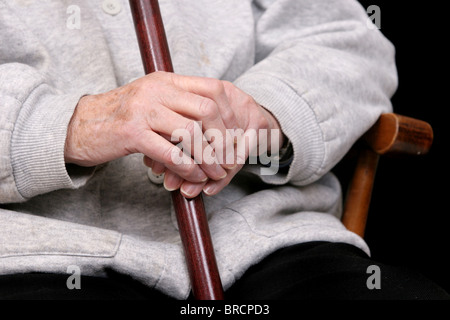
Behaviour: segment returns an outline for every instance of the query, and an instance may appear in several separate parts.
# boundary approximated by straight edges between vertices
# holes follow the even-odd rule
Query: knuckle
[[[255,105],[256,103],[253,97],[247,94],[246,93],[243,99],[243,103],[246,105]]]
[[[211,78],[212,79],[208,79],[208,84],[207,84],[211,92],[215,95],[221,95],[224,91],[224,85],[222,81],[217,79]]]
[[[237,90],[237,88],[232,82],[223,80],[222,83],[224,91],[227,95],[231,92],[235,90]]]
[[[216,103],[212,100],[207,98],[204,98],[199,105],[199,112],[202,117],[202,118],[211,119],[216,117],[218,113],[218,107]]]
[[[232,87],[234,87],[234,84],[232,82],[225,80],[221,80],[222,85],[224,88],[225,89]]]
[[[221,80],[224,92],[228,95],[231,95],[238,96],[244,93],[244,91],[243,91],[233,83],[229,81],[223,80]]]
[[[173,80],[173,76],[172,73],[170,73],[162,71],[156,71],[147,75],[142,78],[143,82],[139,84],[141,84],[140,89],[144,92],[148,94],[148,92],[155,91],[157,92],[172,84]]]
[[[150,78],[165,79],[170,79],[170,73],[165,72],[163,71],[158,71],[160,70],[153,72],[147,75],[146,77]]]
[[[184,128],[187,134],[187,135],[193,137],[195,132],[196,122],[192,120],[190,122],[189,120]]]
[[[236,118],[235,119],[235,115],[232,109],[230,107],[229,109],[223,110],[222,113],[222,118],[225,124],[226,124],[229,126],[234,126]]]
[[[195,171],[195,165],[190,164],[186,164],[182,169],[184,175],[188,178],[189,178],[194,175]]]
[[[178,175],[182,178],[185,179],[189,180],[194,175],[195,171],[195,165],[189,162],[188,163],[186,157],[181,163],[173,167],[172,170]]]
[[[260,125],[261,130],[262,129],[270,129],[270,124],[269,120],[265,117],[262,117]]]

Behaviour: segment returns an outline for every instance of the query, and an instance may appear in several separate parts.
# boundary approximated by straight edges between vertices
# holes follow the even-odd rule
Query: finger
[[[223,179],[226,175],[226,171],[222,167],[216,155],[214,146],[208,142],[203,133],[200,124],[197,122],[191,122],[187,128],[176,130],[172,135],[172,140],[181,141],[181,146],[186,154],[193,157],[194,160],[199,164],[202,169],[208,176],[210,179],[217,180]]]
[[[179,148],[157,134],[149,130],[144,132],[136,143],[138,152],[142,153],[149,158],[153,159],[153,163],[158,162],[174,172],[184,179],[193,182],[204,182],[209,178],[198,165],[194,161],[194,160],[184,154]]]
[[[220,164],[220,162],[215,155],[207,151],[215,148],[210,145],[204,136],[200,124],[179,114],[168,108],[161,108],[153,112],[149,119],[149,123],[152,130],[165,137],[171,136],[170,140],[173,142],[181,142],[181,146],[179,146],[185,153],[194,158],[196,162],[207,175],[210,179],[219,180],[226,176],[226,172]]]
[[[203,192],[207,195],[210,196],[218,194],[224,188],[230,183],[232,179],[239,171],[243,166],[242,163],[241,165],[237,165],[234,169],[230,170],[228,170],[227,175],[227,177],[219,181],[214,181],[210,180],[206,182],[203,188]]]
[[[188,181],[184,181],[181,186],[180,190],[184,197],[189,198],[193,198],[200,194],[203,190],[204,185],[205,187],[206,182],[198,183],[193,183]]]
[[[164,173],[166,168],[165,167],[162,163],[154,161],[153,165],[152,170],[155,174],[160,174]]]
[[[167,170],[165,173],[164,182],[164,188],[168,191],[172,191],[176,190],[180,188],[184,180],[172,171],[171,170]]]
[[[165,169],[165,166],[161,163],[155,161],[144,155],[143,160],[144,163],[147,167],[152,168],[152,172],[153,172],[158,175],[164,173]]]
[[[178,75],[172,79],[175,85],[184,90],[210,99],[216,101],[221,118],[228,129],[237,127],[237,119],[231,107],[230,109],[229,100],[225,89],[229,87],[231,83],[212,78]]]
[[[222,102],[218,102],[210,98],[195,94],[187,91],[180,90],[174,94],[166,96],[163,102],[165,106],[176,113],[184,116],[189,119],[193,119],[199,121],[207,141],[212,147],[215,150],[218,161],[224,168],[230,168],[231,166],[225,160],[233,148],[232,141],[226,138],[228,134],[226,125],[225,125],[221,115],[223,112],[219,109],[229,109],[228,111],[234,114],[228,105],[226,99],[218,99],[221,100],[225,100]],[[225,103],[227,107],[223,107]],[[167,129],[169,128],[163,128],[162,130]]]
[[[165,174],[164,181],[164,186],[167,191],[173,191],[179,189],[184,197],[189,198],[193,198],[201,193],[206,182],[198,183],[194,183],[184,180],[177,175],[173,171],[167,170]]]
[[[143,161],[144,165],[145,165],[150,168],[154,167],[153,166],[153,160],[150,158],[144,155],[143,157]]]
[[[246,131],[240,129],[235,131],[234,137],[235,147],[235,152],[236,152],[235,156],[237,165],[244,164],[249,156],[257,156],[257,148],[258,136],[256,130],[250,129]]]
[[[208,103],[208,100],[199,103],[190,110],[190,115],[197,119],[201,118],[204,123],[205,130],[212,129],[219,130],[222,134],[223,139],[220,139],[220,145],[217,141],[211,143],[215,148],[218,159],[224,168],[231,169],[235,164],[234,162],[226,161],[226,159],[232,159],[231,155],[233,148],[232,141],[228,140],[229,136],[227,129],[234,129],[238,127],[237,119],[235,114],[229,103],[228,92],[232,91],[230,87],[235,87],[231,83],[211,78],[200,77],[182,76],[179,75],[173,78],[175,85],[183,89],[184,91],[196,94],[199,96],[207,98],[215,103]],[[206,136],[209,142],[211,140],[205,131]],[[218,118],[220,118],[220,123]]]
[[[257,138],[256,131],[252,130],[248,130],[241,135],[236,135],[237,144],[236,148],[237,154],[237,159],[238,163],[236,167],[227,171],[227,175],[224,179],[217,181],[207,181],[202,191],[207,195],[211,196],[219,193],[222,189],[228,185],[233,178],[241,169],[249,156],[257,156]]]

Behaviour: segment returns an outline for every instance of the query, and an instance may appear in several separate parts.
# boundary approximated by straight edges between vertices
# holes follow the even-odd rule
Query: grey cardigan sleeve
[[[397,74],[395,64],[395,48],[376,28],[370,27],[366,12],[357,1],[341,0],[295,0],[256,0],[255,4],[256,28],[256,53],[257,63],[249,70],[235,81],[236,85],[254,97],[256,101],[272,112],[279,122],[284,133],[292,143],[294,154],[293,160],[287,173],[260,176],[265,182],[276,184],[291,183],[299,185],[305,185],[315,181],[325,174],[341,159],[357,139],[374,123],[381,113],[392,111],[390,100],[397,87]],[[248,170],[260,175],[258,166],[250,166]]]
[[[0,203],[20,202],[37,195],[63,188],[76,188],[83,184],[92,172],[70,175],[67,170],[64,160],[64,147],[67,127],[82,92],[64,92],[57,90],[47,76],[48,68],[49,54],[27,26],[7,8],[5,3],[0,1],[0,156]]]

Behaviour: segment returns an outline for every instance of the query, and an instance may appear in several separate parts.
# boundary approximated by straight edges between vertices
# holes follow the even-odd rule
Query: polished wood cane
[[[181,239],[183,246],[194,298],[198,300],[220,300],[224,298],[223,290],[207,220],[203,200],[201,194],[193,199],[186,199],[179,190],[171,191]],[[174,72],[159,6],[158,0],[129,0],[144,68],[146,74],[157,71]]]

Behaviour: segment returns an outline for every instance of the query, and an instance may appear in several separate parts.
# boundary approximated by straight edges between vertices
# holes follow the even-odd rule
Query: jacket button
[[[117,15],[121,10],[121,5],[118,0],[104,0],[102,4],[102,9],[107,13],[111,15]]]
[[[164,180],[164,173],[160,174],[157,174],[153,173],[151,168],[149,168],[147,172],[148,177],[150,181],[156,184],[163,184]]]

